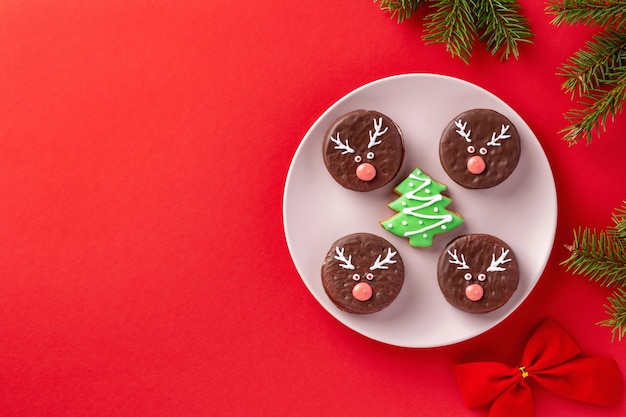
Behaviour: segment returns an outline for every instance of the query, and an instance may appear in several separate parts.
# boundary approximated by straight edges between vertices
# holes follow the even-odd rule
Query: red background
[[[516,366],[524,341],[542,318],[551,317],[569,331],[587,354],[613,357],[626,372],[626,341],[611,343],[610,330],[595,324],[606,317],[603,305],[611,291],[565,271],[559,264],[568,255],[563,245],[572,242],[572,230],[581,226],[603,228],[611,223],[610,214],[626,197],[624,168],[626,117],[621,115],[593,145],[569,147],[557,133],[567,125],[562,115],[575,104],[561,89],[557,68],[597,30],[589,27],[553,27],[541,1],[519,0],[535,34],[534,44],[521,46],[521,59],[501,63],[478,44],[470,65],[450,57],[440,45],[425,46],[421,40],[423,13],[400,25],[370,1],[224,2],[187,0],[135,1],[109,0],[3,0],[0,9],[0,410],[2,416],[186,416],[310,415],[483,416],[486,410],[468,410],[462,402],[452,369],[456,363],[479,360],[500,360]],[[539,137],[553,169],[558,193],[559,217],[555,245],[544,275],[523,305],[496,328],[468,342],[436,349],[405,349],[374,342],[337,323],[309,294],[292,264],[283,235],[282,192],[290,160],[304,134],[325,109],[354,88],[383,77],[410,72],[431,72],[459,77],[495,93],[519,113]],[[625,416],[626,401],[613,409],[582,404],[536,389],[536,416]]]

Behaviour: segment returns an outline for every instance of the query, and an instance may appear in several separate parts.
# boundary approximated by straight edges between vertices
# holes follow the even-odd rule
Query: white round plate
[[[547,159],[536,137],[521,117],[502,100],[476,85],[451,77],[432,74],[405,74],[382,79],[363,86],[346,95],[324,112],[305,135],[294,156],[286,179],[283,204],[283,216],[286,239],[294,263],[305,285],[321,305],[340,322],[362,335],[384,343],[405,347],[424,348],[442,346],[460,342],[481,334],[505,319],[526,298],[541,276],[551,251],[556,231],[557,203],[554,179]],[[334,181],[326,169],[322,157],[322,142],[329,125],[343,114],[356,109],[368,109],[380,111],[395,121],[403,131],[406,150],[404,163],[399,174],[390,184],[375,191],[362,193],[347,190]],[[377,313],[362,315],[346,313],[338,309],[325,294],[321,281],[321,265],[334,240],[354,232],[370,232],[385,238],[397,248],[405,264],[405,281],[399,296],[389,307]],[[446,244],[455,237],[468,233],[489,233],[506,241],[516,254],[520,271],[518,290],[502,308],[486,314],[470,314],[454,308],[444,299],[437,282],[436,267],[439,256]],[[522,151],[518,166],[511,176],[500,185],[487,190],[470,190],[457,185],[447,175],[439,162],[438,145],[443,128],[457,115],[472,108],[488,108],[498,111],[510,119],[520,134]],[[409,246],[408,240],[391,234],[378,223],[396,213],[387,205],[396,198],[393,188],[417,166],[435,180],[448,186],[446,193],[453,199],[448,208],[461,214],[466,222],[453,231],[436,236],[432,248],[415,248]]]

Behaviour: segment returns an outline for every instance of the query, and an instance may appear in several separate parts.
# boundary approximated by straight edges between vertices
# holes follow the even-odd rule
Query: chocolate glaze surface
[[[402,134],[398,126],[388,117],[380,112],[369,110],[356,110],[342,116],[331,125],[326,134],[323,143],[323,157],[326,167],[333,178],[343,187],[356,191],[362,192],[374,190],[387,184],[396,176],[401,167],[404,157],[404,144]],[[363,163],[369,163],[376,169],[376,175],[371,181],[364,181],[358,178],[356,172],[358,166]],[[376,135],[376,124],[379,120],[383,123],[378,131],[382,135],[375,137],[374,142],[381,142],[373,146],[369,136]],[[332,140],[337,140],[347,147],[338,149],[338,144]]]
[[[437,269],[438,281],[442,293],[447,301],[454,306],[462,310],[473,313],[484,313],[495,310],[505,304],[517,289],[519,278],[519,267],[512,249],[502,240],[494,236],[486,234],[469,234],[458,237],[448,244],[440,256]],[[479,301],[471,301],[466,295],[466,287],[474,284],[480,285],[485,292]],[[489,271],[491,264],[496,264],[493,271]],[[484,281],[479,279],[480,274],[484,274]]]
[[[480,189],[493,187],[501,183],[508,178],[515,169],[519,160],[521,148],[519,135],[515,127],[506,117],[495,111],[488,109],[473,109],[462,113],[455,117],[445,128],[440,139],[439,152],[440,160],[444,169],[451,179],[463,187],[473,189]],[[468,170],[467,163],[472,156],[478,156],[485,161],[485,170],[479,174],[473,174]],[[470,143],[458,132],[459,128],[456,122],[466,123],[465,132],[469,132]],[[497,140],[496,144],[488,145],[492,138],[500,136],[504,127],[508,126],[504,135],[510,136],[509,138]],[[485,150],[486,154],[481,154],[481,150]]]
[[[324,260],[321,270],[322,283],[327,295],[338,308],[351,313],[364,314],[377,312],[389,306],[397,297],[402,287],[404,280],[404,267],[403,262],[396,248],[387,241],[379,236],[367,233],[355,233],[341,238],[332,244]],[[365,282],[372,287],[372,297],[366,301],[359,301],[352,294],[353,287],[361,282]],[[353,269],[346,269],[346,262],[338,259],[338,251],[353,265]],[[370,269],[376,264],[377,260],[384,263],[381,268]],[[385,264],[385,258],[389,261]],[[358,280],[354,278],[358,275]]]

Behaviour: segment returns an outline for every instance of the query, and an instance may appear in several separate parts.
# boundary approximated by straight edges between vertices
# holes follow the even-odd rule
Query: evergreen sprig
[[[618,288],[608,299],[610,305],[604,305],[607,309],[607,313],[610,317],[609,318],[599,322],[600,325],[612,328],[612,341],[614,341],[616,335],[620,341],[626,333],[626,290],[622,288]]]
[[[380,7],[381,9],[390,13],[392,17],[397,17],[398,23],[402,22],[406,19],[410,18],[413,13],[417,10],[421,2],[425,2],[427,0],[380,0]],[[374,0],[374,4],[378,1]]]
[[[556,15],[552,22],[556,25],[566,24],[570,25],[579,24],[605,26],[615,26],[620,29],[626,22],[622,23],[621,18],[625,12],[623,0],[565,0],[553,1],[548,4],[548,13]]]
[[[574,241],[572,245],[567,247],[571,252],[570,256],[564,263],[568,271],[578,274],[587,276],[592,280],[597,282],[604,286],[617,286],[626,284],[626,253],[623,242],[604,231],[598,231],[587,229],[583,229],[574,233]]]
[[[502,51],[502,59],[508,59],[511,52],[516,59],[519,57],[519,51],[518,44],[521,42],[530,42],[529,38],[533,36],[527,21],[521,13],[521,8],[515,0],[502,0],[498,1],[474,1],[477,13],[477,29],[483,32],[479,40],[487,42],[487,46],[493,55],[497,55],[498,51]]]
[[[626,242],[626,202],[625,205],[615,210],[612,217],[613,225],[607,232],[619,239],[623,242]]]
[[[563,139],[573,145],[583,140],[588,144],[607,129],[607,119],[614,120],[615,116],[622,112],[623,103],[626,97],[626,22],[622,22],[622,17],[626,12],[626,3],[622,0],[552,0],[547,4],[546,12],[555,16],[551,22],[556,25],[567,24],[585,24],[602,26],[604,30],[594,36],[564,64],[559,69],[557,74],[566,78],[561,87],[574,98],[578,97],[579,108],[570,110],[564,115],[570,126],[562,130]]]
[[[587,42],[584,48],[576,52],[559,70],[557,74],[566,78],[562,86],[564,90],[572,94],[572,98],[576,95],[581,96],[601,87],[604,82],[611,79],[613,73],[621,67],[622,55],[626,50],[626,33],[609,29],[601,33],[594,35],[593,40]]]
[[[608,300],[610,304],[605,307],[610,318],[598,323],[602,325],[612,327],[613,338],[617,335],[620,341],[626,332],[626,200],[621,207],[616,209],[612,216],[613,224],[604,231],[598,231],[586,228],[574,232],[574,240],[572,245],[566,246],[570,251],[570,257],[561,263],[568,271],[585,276],[603,286],[607,286],[617,288]]]
[[[521,8],[516,0],[374,0],[374,3],[379,3],[379,7],[397,17],[399,23],[409,18],[418,8],[421,4],[425,4],[429,11],[424,18],[425,32],[422,39],[428,44],[438,43],[445,45],[448,52],[454,57],[458,57],[466,63],[470,60],[476,40],[486,43],[488,49],[494,56],[499,55],[501,60],[507,60],[512,54],[515,58],[519,58],[519,44],[523,42],[531,43],[530,39],[533,35],[528,21],[521,12]]]
[[[473,17],[471,0],[433,0],[435,11],[426,16],[426,23],[425,25],[427,32],[423,37],[427,44],[441,43],[446,45],[446,49],[452,56],[461,58],[464,62],[468,63],[471,55],[477,32],[475,20]]]
[[[616,115],[622,112],[623,104],[626,99],[626,67],[615,71],[611,79],[603,80],[600,86],[582,94],[582,98],[578,103],[584,107],[570,110],[564,115],[570,125],[560,132],[565,134],[564,138],[571,144],[576,144],[579,140],[585,139],[587,144],[591,143],[594,131],[597,137],[600,137],[600,131],[606,131],[608,118],[613,122]]]

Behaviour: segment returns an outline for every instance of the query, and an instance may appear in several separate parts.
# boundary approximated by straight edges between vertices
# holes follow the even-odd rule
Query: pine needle
[[[562,24],[575,25],[573,24],[596,25],[604,27],[615,25],[617,29],[621,28],[626,22],[622,23],[622,17],[626,11],[623,0],[553,0],[548,2],[546,9],[547,13],[555,16],[551,23],[558,26]]]
[[[446,50],[454,57],[458,57],[466,63],[469,63],[475,40],[477,36],[476,29],[475,18],[473,14],[473,5],[471,0],[434,0],[432,3],[435,11],[426,16],[427,21],[426,26],[428,33],[423,37],[427,44],[441,43],[446,45]]]
[[[614,79],[608,80],[604,80],[600,87],[591,90],[583,95],[583,99],[579,103],[582,108],[568,111],[565,117],[571,125],[563,130],[559,133],[564,133],[564,139],[573,145],[584,139],[588,146],[592,141],[594,134],[600,138],[600,133],[606,131],[607,119],[614,121],[615,116],[622,112],[623,104],[626,99],[626,66],[617,70],[613,75]]]
[[[574,54],[559,70],[558,75],[565,77],[566,81],[562,84],[562,88],[568,92],[582,96],[592,90],[599,88],[607,80],[614,78],[614,72],[623,65],[623,55],[626,51],[626,33],[610,29],[594,36],[592,40],[588,41],[585,46]]]
[[[607,230],[598,232],[590,229],[580,229],[574,232],[574,241],[572,245],[567,247],[571,253],[569,258],[562,262],[568,271],[589,277],[590,280],[597,282],[604,286],[613,286],[617,289],[608,299],[609,305],[605,305],[609,318],[598,323],[598,324],[612,328],[612,341],[617,336],[620,341],[626,333],[626,200],[621,207],[616,209],[612,217],[613,223]]]
[[[479,39],[482,42],[486,41],[489,49],[492,55],[496,55],[500,51],[502,51],[500,58],[502,61],[508,59],[511,52],[515,58],[519,58],[519,52],[518,43],[523,42],[531,43],[530,38],[533,36],[527,20],[520,12],[520,5],[514,0],[501,0],[499,1],[477,1],[475,6],[477,15],[477,30],[482,33]]]
[[[626,201],[624,201],[622,206],[614,211],[612,218],[613,222],[613,226],[607,231],[613,235],[618,239],[619,239],[626,244]]]
[[[622,288],[618,288],[608,299],[610,305],[605,305],[608,314],[610,318],[604,320],[598,323],[600,325],[612,328],[612,342],[617,337],[620,342],[626,333],[626,290]]]
[[[429,12],[424,18],[425,32],[423,39],[427,44],[440,43],[445,45],[447,50],[452,56],[461,58],[465,63],[469,63],[476,40],[480,36],[480,42],[485,42],[492,55],[500,55],[500,60],[507,60],[512,54],[515,58],[519,57],[519,44],[523,42],[531,43],[532,34],[528,21],[521,13],[521,9],[516,0],[374,0],[374,4],[379,3],[379,8],[389,13],[400,22],[411,17],[414,12],[424,3],[428,8]]]
[[[379,8],[391,14],[391,17],[396,17],[399,23],[405,20],[410,18],[413,13],[417,10],[420,4],[427,0],[374,0],[374,4],[380,2]]]
[[[622,0],[549,0],[546,6],[546,14],[555,15],[551,23],[555,25],[570,24],[597,25],[605,29],[587,42],[584,48],[575,53],[556,73],[567,78],[561,87],[572,95],[572,99],[577,94],[580,98],[579,104],[582,108],[569,110],[564,116],[570,125],[559,133],[564,133],[563,139],[573,145],[583,140],[589,145],[594,136],[599,137],[606,129],[606,122],[609,118],[613,121],[616,115],[622,111],[623,102],[626,98],[626,22],[621,18],[626,16],[626,2]]]
[[[562,263],[568,271],[581,275],[589,277],[589,279],[598,282],[604,286],[617,286],[626,284],[626,249],[622,241],[603,231],[597,232],[596,230],[584,229],[574,233],[574,241],[572,245],[567,247],[571,253],[570,257]]]

